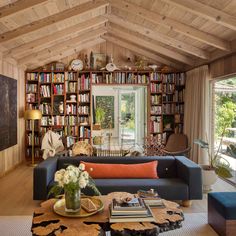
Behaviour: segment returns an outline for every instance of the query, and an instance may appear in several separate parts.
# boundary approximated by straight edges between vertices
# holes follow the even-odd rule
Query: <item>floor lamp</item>
[[[34,124],[35,120],[40,120],[42,118],[42,114],[40,110],[26,110],[24,114],[25,121],[26,120],[30,120],[32,127],[32,136],[31,134],[32,140],[32,149],[31,153],[32,155],[32,159],[31,166],[35,166],[34,159],[34,140],[35,142],[34,137]]]

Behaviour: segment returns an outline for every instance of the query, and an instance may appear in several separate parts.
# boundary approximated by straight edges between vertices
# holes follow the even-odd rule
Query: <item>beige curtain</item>
[[[195,139],[202,139],[206,140],[206,136],[209,140],[210,134],[209,136],[210,118],[210,93],[209,86],[210,80],[208,64],[200,67],[187,72],[186,75],[185,103],[184,124],[184,133],[188,136],[190,147],[191,145],[190,159],[197,163],[202,164],[207,164],[207,154],[204,150],[200,149],[197,145],[193,143]]]

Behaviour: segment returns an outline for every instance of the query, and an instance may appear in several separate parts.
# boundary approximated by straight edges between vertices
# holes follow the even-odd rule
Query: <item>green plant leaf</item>
[[[222,163],[217,163],[215,167],[215,171],[217,175],[223,178],[231,178],[232,176],[231,172],[231,168],[226,164]]]
[[[209,144],[206,142],[200,139],[196,139],[195,141],[194,139],[194,143],[198,145],[202,148],[209,148]]]

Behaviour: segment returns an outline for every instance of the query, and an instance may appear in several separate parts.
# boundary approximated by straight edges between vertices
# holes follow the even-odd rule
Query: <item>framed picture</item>
[[[98,70],[106,66],[107,62],[106,61],[106,54],[99,53],[95,53],[93,54],[94,62],[94,69],[97,70]]]
[[[1,98],[0,101],[0,109],[2,112],[0,118],[0,137],[1,135],[0,143],[0,151],[17,144],[17,82],[15,79],[2,75],[0,75],[0,82],[1,80],[0,87]]]
[[[103,109],[105,113],[105,117],[102,123],[101,124],[101,128],[104,129],[114,128],[114,96],[96,96],[96,108],[101,107]]]

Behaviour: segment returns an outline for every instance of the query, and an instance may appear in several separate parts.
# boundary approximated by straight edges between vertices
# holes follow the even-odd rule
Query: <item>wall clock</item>
[[[79,71],[83,69],[83,64],[82,60],[78,59],[74,59],[71,63],[71,66],[72,70]]]

